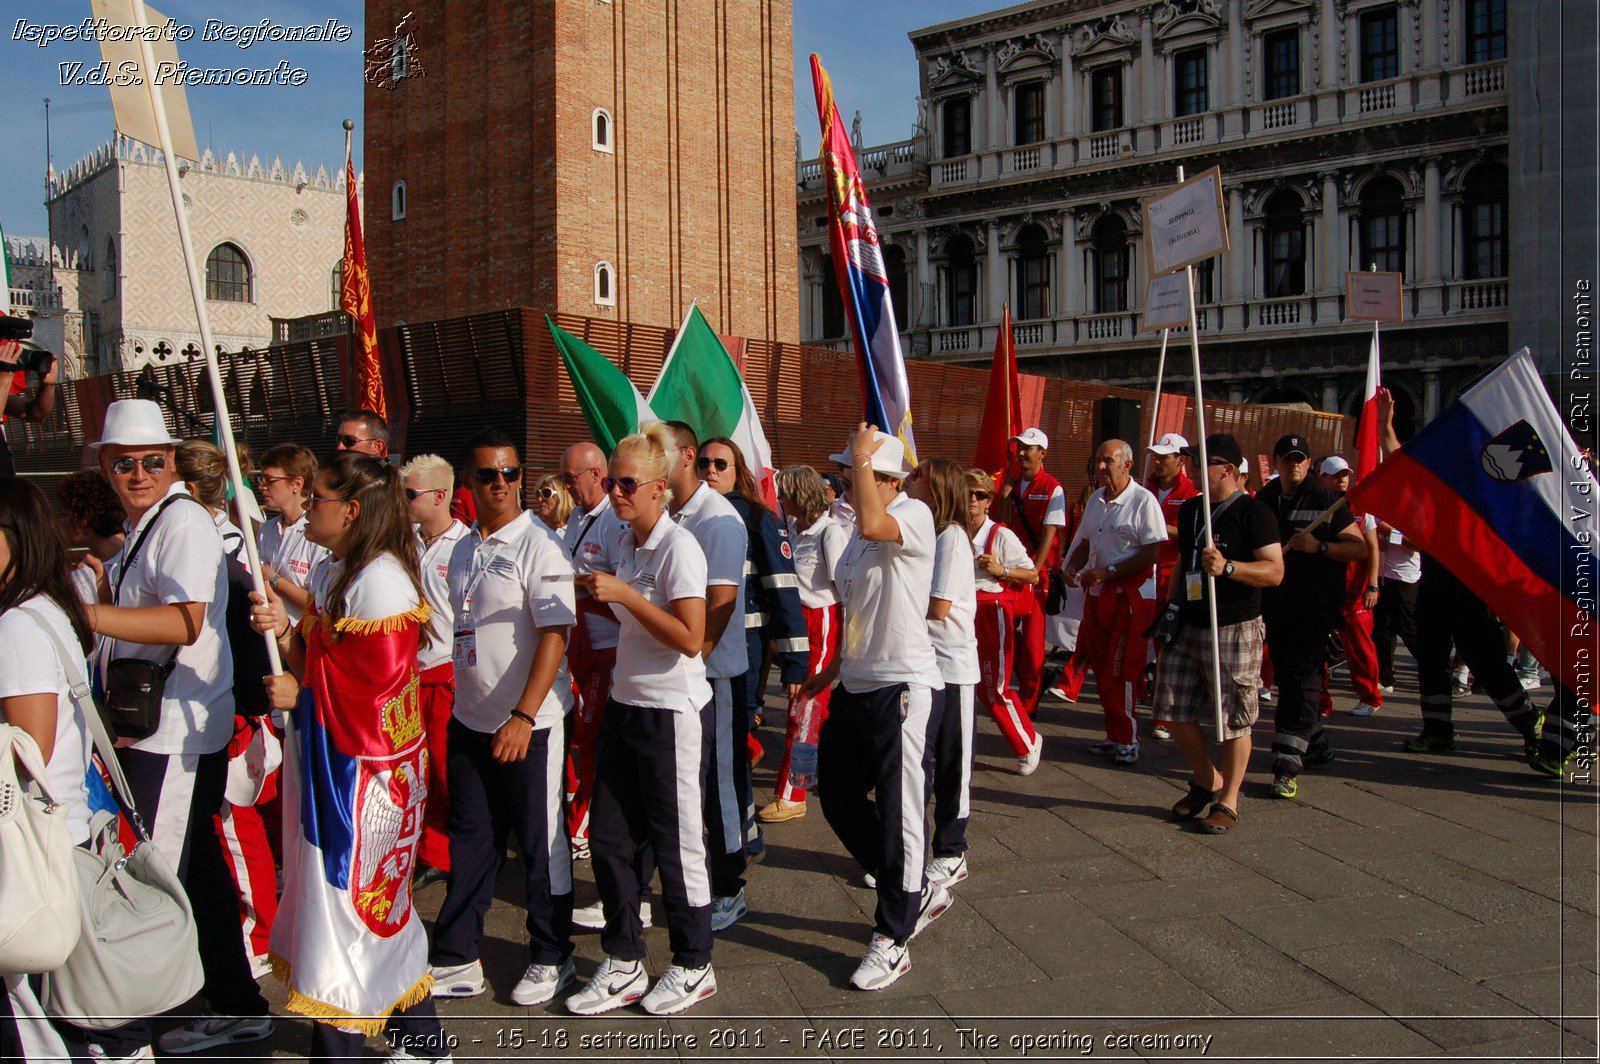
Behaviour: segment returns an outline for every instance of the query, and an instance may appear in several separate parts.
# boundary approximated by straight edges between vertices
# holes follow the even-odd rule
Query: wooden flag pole
[[[241,528],[248,530],[243,537],[254,590],[265,598],[266,590],[259,554],[246,506],[249,490],[243,478],[205,305],[202,280],[194,254],[187,217],[184,207],[170,129],[161,90],[154,76],[156,66],[144,0],[132,0],[133,15],[140,37],[139,41],[145,80],[156,125],[168,180],[179,238],[197,318],[201,349],[206,365],[216,418],[217,434],[222,442]],[[264,634],[272,675],[279,675],[283,671],[276,640],[272,634]]]

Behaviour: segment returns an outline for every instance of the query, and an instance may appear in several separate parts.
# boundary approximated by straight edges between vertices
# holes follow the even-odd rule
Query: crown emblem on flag
[[[1553,472],[1553,465],[1546,446],[1529,423],[1522,419],[1497,435],[1482,448],[1480,455],[1483,468],[1491,476],[1500,481],[1516,483],[1540,474]]]

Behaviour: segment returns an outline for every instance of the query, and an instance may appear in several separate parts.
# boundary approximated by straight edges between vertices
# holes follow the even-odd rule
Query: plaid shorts
[[[1156,718],[1179,723],[1208,723],[1214,720],[1211,651],[1208,626],[1182,625],[1173,642],[1162,650],[1158,661],[1154,700]],[[1259,712],[1259,690],[1265,630],[1264,621],[1260,617],[1219,628],[1220,658],[1223,670],[1222,699],[1227,722],[1223,738],[1230,739],[1248,736]]]

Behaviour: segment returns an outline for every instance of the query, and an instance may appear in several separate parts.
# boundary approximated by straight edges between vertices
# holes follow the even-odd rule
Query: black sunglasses
[[[166,469],[167,459],[164,455],[156,454],[150,454],[137,459],[131,456],[123,456],[116,459],[111,463],[111,469],[114,474],[125,476],[132,474],[137,466],[141,466],[148,473],[152,475],[160,474]]]
[[[516,466],[502,468],[488,467],[482,467],[474,470],[474,475],[478,483],[488,485],[495,483],[499,479],[503,479],[508,484],[513,484],[520,481],[522,474],[522,469]]]
[[[362,438],[349,435],[338,435],[336,438],[339,444],[348,449],[354,449],[360,444],[367,442],[372,442],[372,438]]]
[[[969,493],[972,500],[986,501],[991,498],[991,493],[984,491],[973,490]]]
[[[602,479],[602,487],[608,494],[619,488],[625,496],[633,496],[642,486],[664,478],[654,478],[654,480],[642,480],[632,477],[623,477],[617,478],[607,477]]]
[[[423,489],[405,488],[404,492],[408,501],[414,501],[422,495],[430,494],[436,492],[443,492],[447,489]]]
[[[707,470],[713,468],[718,472],[722,472],[727,470],[730,464],[729,460],[718,458],[713,458],[705,456],[700,456],[697,460],[697,468],[701,470]]]

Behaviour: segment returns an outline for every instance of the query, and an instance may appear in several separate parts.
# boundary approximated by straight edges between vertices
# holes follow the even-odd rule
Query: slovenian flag
[[[1478,383],[1349,491],[1352,508],[1377,515],[1399,530],[1476,592],[1558,680],[1587,701],[1593,698],[1594,619],[1590,613],[1596,577],[1598,491],[1595,476],[1570,437],[1525,348]]]
[[[830,249],[857,352],[866,421],[902,439],[909,463],[916,464],[908,383],[884,260],[867,196],[849,137],[835,103],[830,81],[815,53],[810,58],[823,140],[821,151],[824,183],[828,193]]]
[[[736,364],[696,304],[692,304],[645,402],[660,419],[681,421],[692,427],[700,441],[720,436],[734,441],[756,480],[764,501],[775,513],[778,507],[772,453],[751,396]]]

